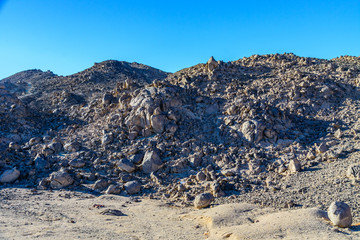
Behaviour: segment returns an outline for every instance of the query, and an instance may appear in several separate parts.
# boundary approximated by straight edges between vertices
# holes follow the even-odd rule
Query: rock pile
[[[227,63],[210,58],[206,64],[201,64],[170,74],[140,64],[112,61],[95,64],[92,68],[71,76],[61,77],[49,73],[37,82],[29,81],[30,88],[25,91],[14,91],[17,97],[4,88],[0,89],[1,104],[0,143],[6,154],[0,155],[0,174],[15,168],[20,171],[19,182],[45,189],[67,187],[75,190],[86,187],[99,192],[117,194],[124,192],[128,194],[144,194],[156,198],[163,198],[191,205],[198,194],[208,192],[206,203],[213,201],[208,196],[220,197],[253,190],[273,188],[271,178],[280,179],[326,160],[334,160],[344,153],[338,146],[348,140],[346,136],[358,135],[358,113],[360,109],[358,87],[360,76],[360,62],[358,58],[344,57],[331,60],[298,57],[292,54],[261,55],[257,55]],[[45,121],[35,124],[26,118],[29,111]],[[12,81],[13,89],[17,89],[16,84]],[[39,119],[32,115],[30,119]],[[22,84],[28,82],[23,78]]]

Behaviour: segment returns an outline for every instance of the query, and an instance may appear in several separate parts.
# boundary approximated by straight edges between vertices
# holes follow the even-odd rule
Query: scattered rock
[[[51,143],[47,146],[50,150],[51,149],[56,153],[58,153],[62,151],[63,147],[61,143],[60,142],[56,142],[56,141]]]
[[[152,129],[157,133],[162,133],[164,131],[167,120],[167,118],[163,115],[155,115],[151,116],[151,121]]]
[[[141,185],[138,181],[134,180],[134,181],[127,182],[124,186],[126,191],[129,195],[132,195],[137,193],[141,191]]]
[[[85,166],[86,162],[82,159],[74,159],[70,161],[69,164],[71,166],[77,168],[81,168]]]
[[[163,166],[163,162],[162,162],[160,157],[157,151],[155,150],[150,150],[152,151],[147,151],[144,156],[142,163],[142,168],[143,172],[148,173],[154,172],[161,168]]]
[[[111,134],[104,134],[102,138],[102,145],[104,145],[104,146],[109,144],[112,143],[113,139],[113,135]]]
[[[103,179],[98,179],[100,180],[97,180],[94,184],[93,188],[96,190],[101,190],[107,188],[109,185],[108,181],[107,181]]]
[[[360,180],[360,165],[354,164],[356,165],[352,165],[348,167],[346,174],[347,177],[352,179],[359,180]]]
[[[81,146],[82,145],[78,142],[77,141],[73,141],[73,142],[66,143],[64,146],[64,150],[68,152],[76,152],[80,150]]]
[[[290,160],[288,169],[290,172],[291,173],[295,173],[301,170],[301,162],[300,164],[299,160],[295,159],[291,159],[293,160]]]
[[[214,199],[213,195],[210,193],[202,193],[198,195],[195,198],[194,202],[194,206],[199,209],[204,208],[209,206]]]
[[[119,210],[113,209],[107,209],[100,212],[101,215],[118,216],[127,216]]]
[[[60,170],[60,171],[52,173],[49,178],[51,188],[56,189],[64,188],[72,184],[73,184],[74,181],[70,174],[66,172]]]
[[[319,153],[324,153],[328,150],[328,146],[324,143],[320,143],[322,144],[316,145],[316,152]]]
[[[50,168],[50,163],[42,157],[38,155],[37,155],[35,159],[34,158],[35,166],[36,169],[41,171],[42,170]]]
[[[285,177],[285,173],[296,173],[301,167],[296,159],[300,160],[309,168],[342,158],[355,157],[360,145],[356,142],[360,135],[358,89],[360,67],[359,58],[346,56],[330,60],[298,57],[293,54],[269,54],[252,56],[229,62],[216,61],[212,56],[206,64],[201,64],[172,73],[166,73],[141,64],[112,61],[101,62],[86,70],[69,76],[58,76],[38,70],[30,70],[0,81],[0,114],[0,168],[2,172],[10,167],[21,170],[20,182],[33,187],[46,188],[52,184],[56,188],[64,185],[43,177],[59,172],[61,167],[78,181],[72,188],[78,189],[80,184],[103,179],[95,185],[105,192],[117,191],[108,184],[126,183],[135,179],[144,187],[144,194],[153,194],[155,198],[162,196],[171,201],[189,204],[197,194],[208,190],[216,197],[237,192],[242,199],[261,193],[260,188],[268,191],[294,187],[293,180],[300,176]],[[359,175],[356,167],[352,167],[347,175],[357,183]],[[258,196],[265,204],[278,203],[282,205],[281,198],[275,198],[268,203],[263,196]],[[312,196],[306,196],[311,204],[320,204],[320,200]],[[274,184],[264,181],[270,176]]]
[[[105,194],[119,194],[121,191],[121,187],[118,185],[111,184],[110,186],[109,184],[109,186],[105,192]]]
[[[13,182],[17,179],[18,179],[20,175],[20,171],[15,168],[7,170],[5,170],[0,176],[0,182],[3,183],[9,183]]]
[[[328,210],[328,216],[331,221],[333,224],[334,225],[342,228],[346,228],[351,226],[352,222],[352,216],[350,207],[345,203],[343,202],[334,201],[336,202],[332,202]]]
[[[127,159],[122,159],[117,162],[117,166],[123,171],[125,171],[129,173],[133,172],[135,171],[135,167],[134,163]]]

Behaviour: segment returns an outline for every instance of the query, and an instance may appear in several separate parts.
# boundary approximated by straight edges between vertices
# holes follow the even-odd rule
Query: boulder
[[[123,171],[125,171],[129,173],[133,172],[135,171],[135,167],[134,163],[127,159],[122,159],[117,162],[117,166]]]
[[[163,115],[152,115],[151,118],[151,124],[152,128],[154,131],[155,132],[160,134],[160,133],[164,132],[165,127],[167,122],[167,118]]]
[[[265,128],[260,122],[253,120],[249,120],[251,121],[246,121],[242,124],[241,129],[241,133],[242,133],[244,138],[249,142],[256,142],[254,143],[260,142],[263,137],[263,133]]]
[[[74,159],[70,161],[69,164],[71,167],[79,168],[84,167],[86,163],[85,160],[81,159]]]
[[[213,195],[210,193],[202,193],[198,195],[195,198],[194,202],[194,206],[199,209],[204,208],[210,205],[211,203],[214,199]]]
[[[141,184],[137,181],[135,180],[133,181],[128,182],[124,185],[126,192],[130,195],[132,195],[137,193],[140,192],[141,188]]]
[[[352,179],[359,180],[360,180],[360,165],[352,165],[348,167],[346,174],[347,177]]]
[[[213,56],[211,56],[207,63],[207,67],[209,72],[211,72],[218,66],[218,62],[215,60]]]
[[[115,185],[113,184],[109,186],[105,192],[107,194],[119,194],[121,191],[121,189],[119,185]]]
[[[64,146],[64,150],[68,152],[76,152],[80,150],[81,146],[82,145],[78,142],[77,141],[73,141],[73,142],[66,143]]]
[[[9,183],[13,182],[17,179],[18,179],[20,175],[20,171],[15,168],[7,170],[5,170],[0,176],[0,182],[3,183]]]
[[[147,151],[144,156],[142,164],[142,169],[145,173],[149,173],[154,172],[161,168],[163,166],[163,162],[162,162],[160,157],[157,151],[155,150],[150,150],[152,151]]]
[[[56,153],[58,153],[62,151],[63,147],[61,143],[59,142],[54,142],[50,143],[47,147],[50,149],[51,149]]]
[[[291,173],[295,173],[301,170],[301,162],[300,164],[299,160],[295,159],[291,159],[293,160],[290,160],[289,164],[288,169],[290,172]]]
[[[103,179],[99,179],[101,180],[97,180],[94,184],[93,188],[96,190],[101,190],[107,188],[109,185],[108,181]]]
[[[352,222],[352,216],[350,207],[345,203],[340,201],[336,201],[331,203],[328,210],[328,216],[331,221],[334,225],[342,228],[346,228],[351,226]]]
[[[70,174],[64,171],[61,170],[57,172],[54,172],[51,174],[49,179],[51,188],[56,189],[58,189],[66,187],[72,184],[74,181]]]

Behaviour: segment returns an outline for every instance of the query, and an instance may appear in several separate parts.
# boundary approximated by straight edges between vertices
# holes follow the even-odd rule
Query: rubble
[[[55,189],[69,187],[76,189],[91,185],[92,189],[110,194],[120,194],[123,184],[127,193],[147,195],[185,204],[193,201],[193,197],[205,191],[211,192],[217,199],[243,193],[281,189],[283,179],[303,174],[301,168],[306,169],[327,161],[336,161],[355,151],[360,129],[358,125],[360,60],[352,57],[342,57],[330,60],[300,57],[290,53],[282,54],[256,55],[229,62],[216,61],[212,56],[207,63],[193,66],[171,74],[137,63],[120,62],[112,60],[94,64],[91,68],[69,76],[57,76],[51,72],[45,73],[38,70],[25,71],[0,81],[0,121],[0,172],[17,168],[21,173],[17,180],[42,189],[49,185]],[[348,173],[349,178],[358,178],[355,168]],[[270,175],[273,180],[265,181]]]

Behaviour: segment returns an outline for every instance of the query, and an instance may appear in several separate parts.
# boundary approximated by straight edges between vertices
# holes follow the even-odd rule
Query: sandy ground
[[[156,200],[131,198],[111,195],[95,196],[87,193],[64,191],[34,191],[22,188],[6,188],[0,190],[0,239],[190,239],[327,239],[360,239],[360,228],[356,226],[346,229],[339,229],[332,226],[326,218],[326,213],[316,208],[302,208],[293,210],[281,211],[270,208],[260,208],[254,205],[242,203],[225,204],[199,210],[192,208],[182,208],[170,205]]]

